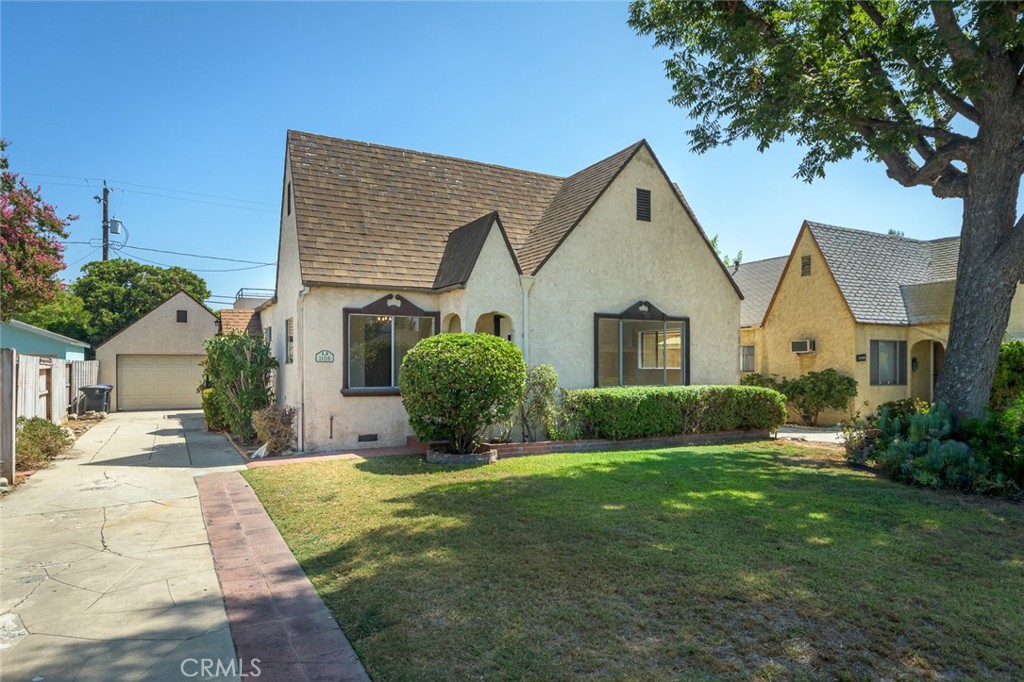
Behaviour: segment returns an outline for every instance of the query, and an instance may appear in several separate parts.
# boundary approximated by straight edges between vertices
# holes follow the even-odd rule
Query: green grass
[[[761,444],[519,458],[474,468],[442,468],[411,458],[384,458],[255,469],[246,476],[375,680],[454,680],[929,679],[1019,679],[1024,673],[1024,508],[1010,503],[914,489],[846,468],[824,450]]]

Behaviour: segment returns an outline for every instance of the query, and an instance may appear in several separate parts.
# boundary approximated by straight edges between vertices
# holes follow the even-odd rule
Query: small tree
[[[819,413],[824,409],[843,410],[847,408],[851,399],[857,395],[857,382],[851,377],[839,373],[834,369],[830,368],[819,372],[811,372],[801,377],[783,383],[782,391],[808,424],[816,426]]]
[[[558,374],[552,365],[543,364],[529,367],[527,371],[524,396],[519,406],[519,421],[522,427],[524,440],[537,442],[545,434],[550,432],[556,416],[556,394],[558,386]]]
[[[245,441],[253,441],[257,435],[252,422],[252,413],[270,405],[273,400],[271,384],[273,373],[277,368],[277,361],[271,354],[269,345],[261,338],[256,338],[240,332],[208,338],[205,344],[207,354],[206,373],[210,384],[218,393],[223,403],[224,415],[231,434]]]
[[[43,201],[38,188],[32,189],[17,174],[10,172],[6,152],[7,142],[0,138],[0,320],[15,317],[49,301],[63,286],[56,275],[65,268],[63,257],[64,245],[58,240],[68,238],[67,225],[78,216],[58,217],[55,207]]]
[[[830,368],[819,372],[811,372],[795,379],[781,379],[773,375],[749,374],[742,379],[742,384],[771,388],[785,395],[790,406],[799,413],[804,421],[811,425],[816,425],[819,413],[824,409],[843,410],[847,408],[850,402],[857,394],[857,381],[851,377],[841,374],[834,369]]]
[[[511,418],[523,395],[527,371],[521,352],[514,344],[497,337],[483,334],[460,333],[436,335],[420,341],[405,355],[399,375],[399,386],[410,423],[418,437],[425,442],[445,440],[453,453],[471,454],[482,442],[486,431],[493,425]]]

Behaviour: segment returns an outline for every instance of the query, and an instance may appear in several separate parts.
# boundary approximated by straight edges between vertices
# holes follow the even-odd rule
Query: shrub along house
[[[857,380],[859,393],[852,407],[874,409],[879,403],[912,397],[931,402],[936,377],[941,366],[948,337],[960,242],[957,237],[926,241],[805,221],[781,270],[777,259],[740,265],[735,277],[745,296],[741,344],[751,361],[742,369],[791,378],[830,367]],[[1024,297],[1019,286],[1005,336],[1018,338],[1024,331]],[[845,415],[822,414],[821,422],[836,421]],[[773,292],[762,310],[751,304],[766,300],[765,291]]]
[[[278,402],[298,407],[299,446],[306,451],[402,444],[411,432],[396,385],[403,355],[419,340],[436,333],[466,331],[499,335],[520,347],[529,364],[554,364],[564,387],[737,382],[737,329],[741,296],[677,187],[669,179],[644,140],[566,178],[424,153],[291,131],[287,138],[275,297],[260,307],[261,325],[280,363],[277,379]]]

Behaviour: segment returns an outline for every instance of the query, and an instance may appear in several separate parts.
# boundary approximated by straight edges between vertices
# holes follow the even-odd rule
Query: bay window
[[[438,332],[438,314],[423,311],[402,297],[392,295],[360,309],[344,309],[345,349],[345,392],[357,393],[370,391],[393,393],[397,392],[399,374],[402,360],[407,352],[419,341]]]
[[[641,301],[619,315],[599,314],[595,315],[595,386],[644,385],[679,385],[688,383],[688,322],[687,318],[666,316],[648,302]]]

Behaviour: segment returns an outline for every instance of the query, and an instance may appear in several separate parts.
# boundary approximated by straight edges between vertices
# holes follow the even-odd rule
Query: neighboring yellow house
[[[912,397],[930,402],[947,343],[960,242],[958,236],[925,241],[804,221],[789,257],[740,265],[733,277],[745,295],[741,313],[741,359],[741,369],[790,378],[831,367],[858,380],[859,394],[850,408],[868,412],[882,402]],[[1006,336],[1016,338],[1024,337],[1024,295],[1015,297]],[[823,423],[839,421],[846,415],[826,412],[818,419]],[[761,307],[768,289],[773,290],[769,302]]]
[[[399,445],[412,434],[397,386],[402,357],[419,339],[439,332],[472,331],[498,335],[518,345],[529,364],[553,364],[563,387],[656,384],[728,384],[738,382],[737,335],[741,296],[678,188],[674,186],[644,140],[564,178],[427,153],[289,131],[285,158],[277,278],[274,298],[258,308],[261,326],[281,364],[277,377],[278,401],[300,409],[296,422],[300,449],[308,451]]]

